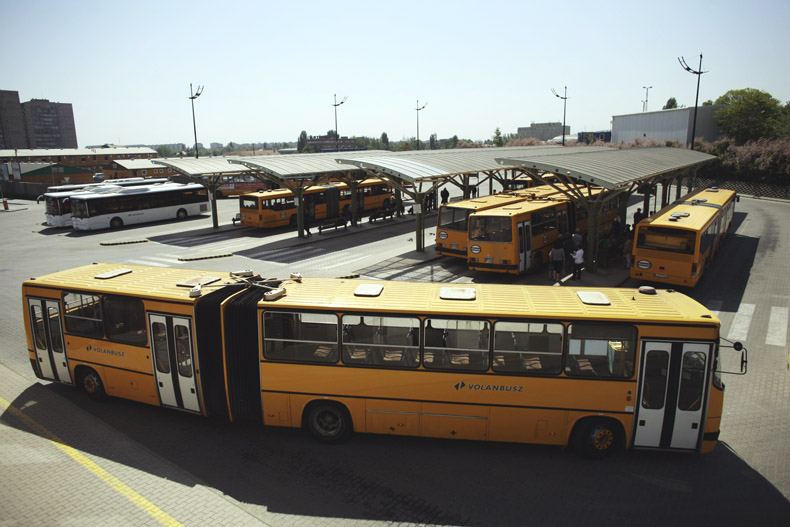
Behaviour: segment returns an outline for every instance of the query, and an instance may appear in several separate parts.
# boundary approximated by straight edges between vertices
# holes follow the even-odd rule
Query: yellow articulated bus
[[[448,203],[440,206],[437,222],[435,245],[435,249],[438,254],[460,258],[468,260],[468,220],[470,215],[476,212],[497,208],[502,206],[525,201],[561,195],[559,191],[548,185],[541,185],[528,188]]]
[[[564,445],[574,445],[590,456],[603,456],[618,446],[708,452],[717,443],[723,402],[719,363],[719,320],[701,304],[678,292],[656,290],[568,288],[482,284],[459,287],[440,284],[292,277],[263,280],[250,272],[230,273],[101,263],[58,272],[23,283],[27,344],[31,363],[37,377],[79,386],[96,399],[108,395],[201,414],[225,416],[232,420],[262,420],[267,426],[302,427],[321,441],[338,441],[353,432]]]
[[[249,193],[240,196],[240,222],[245,225],[262,228],[268,228],[284,226],[295,226],[297,221],[297,207],[293,193],[286,188],[266,191]],[[325,184],[308,187],[304,190],[305,214],[309,219],[320,219],[351,215],[352,191],[346,183],[332,182]],[[367,211],[382,208],[390,208],[394,206],[392,199],[392,191],[383,181],[375,178],[370,178],[358,183],[358,206],[360,211]]]
[[[467,254],[468,267],[473,270],[499,272],[514,274],[541,270],[549,260],[549,253],[557,239],[572,232],[577,228],[586,233],[588,224],[587,211],[577,207],[564,195],[558,194],[518,202],[474,213],[469,216]],[[610,200],[605,204],[600,220],[601,234],[611,232],[612,222],[617,213],[616,200]],[[592,195],[602,192],[600,187],[591,190]]]
[[[632,266],[630,272],[631,277],[653,282],[695,287],[718,250],[730,227],[738,197],[734,191],[715,188],[706,188],[690,193],[636,225],[635,230]]]

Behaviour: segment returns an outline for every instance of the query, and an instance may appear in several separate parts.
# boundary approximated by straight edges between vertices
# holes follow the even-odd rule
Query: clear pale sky
[[[295,141],[302,130],[316,136],[334,128],[333,94],[349,98],[337,111],[340,135],[381,137],[397,140],[417,135],[417,101],[428,106],[418,114],[421,140],[435,132],[439,138],[488,139],[497,127],[508,134],[533,122],[563,121],[563,103],[551,93],[567,91],[567,122],[572,132],[610,129],[611,116],[640,112],[649,85],[648,110],[659,110],[671,96],[681,105],[693,106],[697,77],[683,70],[677,60],[682,55],[695,70],[704,54],[699,104],[731,90],[750,87],[766,91],[784,103],[790,99],[789,0],[620,2],[464,1],[224,1],[115,1],[1,0],[0,89],[18,91],[22,102],[35,98],[72,103],[79,145],[193,143],[189,83],[206,87],[195,103],[199,143]]]

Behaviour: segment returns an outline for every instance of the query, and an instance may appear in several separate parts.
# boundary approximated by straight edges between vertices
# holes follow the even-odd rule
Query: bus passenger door
[[[200,413],[200,406],[197,394],[193,356],[191,322],[191,318],[153,314],[149,314],[149,322],[151,338],[151,355],[153,363],[154,374],[160,399],[161,405],[183,409]]]
[[[36,356],[42,377],[51,380],[57,380],[72,385],[72,381],[67,361],[62,330],[60,306],[58,300],[32,298],[28,298],[29,314]]]
[[[528,221],[517,224],[518,246],[518,272],[522,273],[531,268],[531,239],[530,224]]]
[[[712,346],[708,343],[654,342],[648,341],[643,344],[642,362],[640,376],[641,387],[638,399],[639,405],[636,416],[634,447],[695,450],[704,428],[703,420],[709,380],[708,367]]]

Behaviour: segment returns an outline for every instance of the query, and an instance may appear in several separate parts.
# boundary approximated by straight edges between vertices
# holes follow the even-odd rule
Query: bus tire
[[[619,425],[616,421],[609,419],[596,419],[587,420],[579,423],[574,431],[576,451],[584,457],[592,459],[599,459],[607,456],[619,449],[622,442],[622,432]]]
[[[177,218],[179,219],[183,219],[187,218],[188,214],[186,210],[182,208],[177,211]]]
[[[123,225],[123,221],[122,219],[118,217],[113,217],[110,223],[110,227],[113,228],[121,228]]]
[[[81,371],[79,378],[79,385],[84,392],[92,399],[98,401],[106,400],[107,396],[100,376],[96,371],[90,368],[86,368]]]
[[[340,442],[348,438],[353,430],[351,417],[347,409],[341,404],[329,402],[319,402],[306,407],[303,421],[303,425],[308,432],[316,439],[321,442],[328,443],[335,443]]]

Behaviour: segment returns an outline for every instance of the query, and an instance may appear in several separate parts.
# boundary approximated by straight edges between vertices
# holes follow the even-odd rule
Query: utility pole
[[[193,121],[193,126],[195,142],[195,156],[196,160],[199,156],[198,151],[198,144],[196,130],[195,112],[194,105],[194,100],[202,94],[204,86],[198,86],[197,91],[193,93],[192,88],[192,83],[190,83],[190,95],[189,99],[191,100]]]
[[[643,112],[646,112],[648,109],[648,97],[649,89],[653,88],[653,86],[644,86],[642,87],[646,90],[646,94],[645,99],[643,102]]]
[[[558,95],[552,87],[552,93],[558,98],[563,99],[563,114],[562,137],[562,146],[565,146],[565,132],[566,112],[567,90],[567,86],[565,86],[564,92],[564,96]]]
[[[334,95],[334,105],[333,103],[334,109],[335,124],[336,144],[336,152],[339,152],[339,135],[337,123],[337,107],[345,103],[348,97],[346,95],[340,103],[337,103],[337,98],[335,93]]]
[[[416,110],[417,114],[417,137],[416,135],[417,141],[417,150],[421,149],[420,148],[419,133],[419,112],[424,109],[427,105],[428,104],[426,101],[422,107],[419,106],[419,100],[417,100]]]
[[[680,65],[687,71],[697,76],[697,84],[694,113],[692,131],[691,146],[691,150],[694,150],[695,137],[697,117],[698,103],[699,91],[701,75],[708,72],[706,71],[702,71],[702,61],[703,55],[700,54],[699,66],[698,70],[695,70],[688,66],[688,65],[683,57],[678,58]]]

